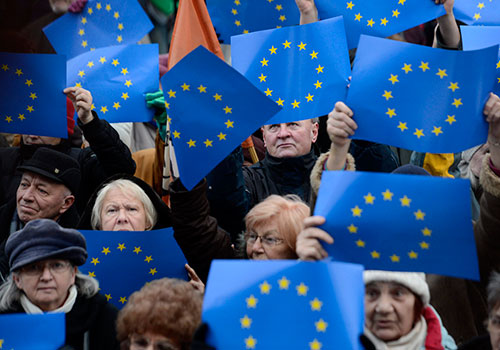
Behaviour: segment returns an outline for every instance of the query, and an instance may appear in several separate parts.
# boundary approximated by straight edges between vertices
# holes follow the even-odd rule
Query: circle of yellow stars
[[[308,55],[310,60],[314,61],[319,59],[318,57],[319,53],[317,51],[308,49],[307,44],[302,41],[294,43],[289,41],[287,39],[276,47],[273,45],[268,49],[268,53],[259,61],[261,65],[261,74],[257,78],[262,91],[269,97],[274,99],[277,104],[282,107],[289,107],[293,110],[300,109],[301,103],[306,104],[310,102],[314,102],[315,95],[310,93],[322,88],[323,81],[322,77],[325,72],[325,67],[318,63],[317,67],[314,68],[314,72],[317,76],[316,82],[311,85],[311,92],[301,98],[294,99],[293,101],[286,101],[279,96],[274,90],[271,90],[269,86],[266,86],[268,76],[266,72],[267,69],[271,63],[273,56],[278,54],[278,50],[286,51],[295,49],[299,51],[299,54]],[[267,90],[263,90],[265,86]]]
[[[312,312],[321,312],[324,303],[316,297],[312,298],[309,295],[309,288],[305,283],[301,282],[293,287],[292,282],[283,275],[279,280],[277,280],[275,285],[265,281],[259,284],[260,296],[258,295],[251,294],[245,299],[246,307],[249,311],[252,309],[256,309],[260,298],[266,295],[270,295],[272,289],[274,288],[280,291],[286,291],[295,289],[298,297],[304,297],[309,303]],[[318,318],[314,325],[317,333],[326,333],[329,324],[322,318]],[[242,329],[250,330],[251,332],[253,320],[246,314],[239,320]],[[256,349],[257,342],[259,341],[251,334],[243,340],[246,348],[247,349]],[[315,338],[309,342],[309,350],[321,350],[323,344]]]
[[[382,27],[386,27],[390,22],[398,19],[401,13],[399,7],[397,7],[392,11],[392,15],[380,18],[367,17],[365,18],[360,12],[356,10],[356,6],[355,1],[351,0],[346,3],[346,10],[350,10],[347,12],[351,12],[355,22],[359,22],[360,24],[364,23],[367,27],[374,28],[374,26]],[[404,6],[407,0],[396,0],[397,2],[396,6],[400,6],[398,5]]]
[[[412,212],[414,220],[422,224],[423,228],[420,229],[420,234],[422,239],[419,243],[420,249],[407,251],[407,255],[410,260],[417,260],[421,252],[429,249],[430,245],[428,241],[432,235],[432,231],[429,227],[425,225],[425,221],[426,213],[418,208],[414,210],[412,203],[412,199],[405,195],[397,197],[390,189],[388,189],[378,194],[373,194],[370,192],[363,196],[364,207],[367,208],[374,205],[376,201],[380,201],[389,203],[395,201],[399,201],[399,205],[403,208],[407,208]],[[355,245],[360,248],[366,248],[366,241],[360,238],[359,226],[356,226],[357,219],[361,218],[365,209],[361,209],[359,205],[356,205],[350,209],[352,218],[352,223],[346,228],[349,235],[352,235],[356,241],[354,241]],[[395,253],[384,258],[378,250],[372,250],[366,253],[369,253],[372,259],[378,259],[389,258],[392,263],[399,263],[402,258],[402,256]]]
[[[85,28],[90,18],[96,13],[104,13],[112,16],[116,22],[117,29],[121,32],[123,31],[124,27],[123,23],[120,20],[120,15],[119,11],[114,11],[109,3],[97,2],[94,7],[90,6],[81,12],[80,19],[80,27],[77,33],[81,38],[81,47],[85,48],[89,47],[90,51],[96,50],[95,48],[89,46],[88,39],[85,38],[86,34]],[[118,46],[123,40],[123,34],[118,34],[115,39]]]
[[[231,13],[234,17],[234,21],[233,24],[240,33],[245,34],[249,33],[249,31],[244,25],[240,17],[241,7],[241,2],[247,0],[234,0],[233,5],[231,9]],[[286,16],[282,13],[283,5],[277,0],[264,0],[268,2],[277,13],[279,23],[285,24],[287,20]],[[280,28],[283,26],[278,24],[275,28]],[[255,0],[248,0],[251,1],[257,1]]]
[[[429,73],[438,76],[440,80],[449,79],[448,77],[447,70],[439,67],[431,67],[428,61],[420,61],[420,64],[414,65],[404,62],[400,72],[391,73],[389,78],[387,80],[391,83],[388,90],[384,89],[380,97],[390,104],[394,97],[392,87],[399,83],[401,79],[412,72],[420,70],[425,73]],[[408,130],[418,139],[420,139],[431,135],[424,133],[424,128],[409,129],[408,122],[398,121],[397,127],[403,134]],[[447,89],[451,90],[454,94],[460,92],[460,87],[458,82],[450,81]],[[451,113],[444,118],[443,123],[448,123],[451,127],[457,120],[455,114]],[[443,133],[443,126],[439,126],[434,124],[430,133],[437,137]],[[390,119],[398,116],[398,111],[394,108],[388,107],[385,113]],[[462,98],[456,98],[454,96],[452,104],[458,112],[463,104]]]
[[[86,65],[79,70],[77,75],[83,80],[86,75],[86,71],[90,70],[102,65],[109,64],[109,63],[119,70],[121,75],[123,75],[125,81],[123,84],[126,88],[123,89],[126,90],[122,92],[120,98],[115,101],[113,101],[113,105],[107,106],[109,105],[100,105],[99,110],[102,114],[106,114],[108,112],[112,109],[114,109],[117,111],[122,107],[121,103],[123,103],[130,98],[128,91],[127,91],[133,84],[131,79],[128,79],[129,72],[127,67],[123,67],[120,63],[119,59],[117,58],[108,59],[106,56],[100,56],[98,60],[89,60]],[[75,83],[75,87],[83,87],[81,80]],[[95,104],[92,104],[91,109],[95,111],[96,107]]]
[[[186,142],[188,149],[195,148],[199,146],[206,149],[214,147],[214,141],[222,142],[226,140],[229,130],[235,128],[235,121],[232,117],[233,112],[233,108],[223,102],[223,96],[217,92],[209,92],[207,86],[200,84],[196,86],[192,86],[184,82],[179,88],[179,90],[175,90],[171,89],[163,94],[172,102],[165,101],[165,106],[167,110],[167,113],[170,108],[170,103],[175,103],[174,99],[176,98],[178,91],[184,93],[191,93],[206,95],[210,96],[210,99],[220,108],[221,114],[223,111],[225,118],[228,118],[223,124],[222,131],[210,138],[208,137],[203,140],[198,140],[186,137],[183,141],[183,134],[174,128],[172,130],[172,138],[179,141]],[[167,115],[167,123],[171,124],[172,122],[171,118]]]
[[[477,12],[474,13],[473,17],[474,21],[478,21],[482,18],[481,14],[482,10],[486,8],[486,4],[485,6],[486,1],[479,1],[476,7],[477,8]],[[487,1],[490,2],[492,2],[492,0]]]
[[[24,84],[28,87],[29,98],[31,101],[26,104],[26,108],[22,107],[24,108],[17,114],[17,116],[9,114],[1,117],[1,120],[9,124],[16,118],[20,120],[21,122],[25,120],[27,116],[35,111],[35,102],[38,98],[36,91],[34,86],[33,79],[28,79],[25,74],[21,68],[16,68],[5,63],[0,64],[0,74],[13,74],[17,77],[14,78],[24,80]]]
[[[92,257],[90,264],[96,266],[102,262],[98,259],[103,259],[103,254],[106,258],[110,254],[116,253],[117,250],[121,252],[128,249],[125,243],[118,243],[118,245],[114,248],[110,246],[102,247],[102,250],[100,251],[101,255],[97,257]],[[136,255],[144,254],[144,261],[148,264],[149,270],[148,274],[154,277],[158,272],[156,267],[149,267],[149,266],[154,259],[153,259],[152,255],[145,255],[142,250],[141,246],[135,246],[132,250]],[[122,304],[125,304],[127,301],[127,296],[120,296],[118,301]],[[114,297],[109,293],[104,293],[106,298],[108,302]],[[96,277],[95,271],[88,271],[88,275],[91,277]]]

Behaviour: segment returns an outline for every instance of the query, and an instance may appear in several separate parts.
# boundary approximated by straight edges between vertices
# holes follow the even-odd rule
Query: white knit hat
[[[393,282],[398,283],[404,286],[420,297],[424,307],[428,306],[430,301],[430,293],[428,285],[425,279],[425,273],[407,272],[381,271],[382,270],[368,270],[364,271],[364,276],[363,276],[365,285],[374,282]]]

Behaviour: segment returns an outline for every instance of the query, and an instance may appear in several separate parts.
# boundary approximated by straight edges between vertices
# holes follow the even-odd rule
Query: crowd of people
[[[262,126],[253,136],[261,139],[264,149],[260,162],[246,166],[240,146],[191,190],[186,189],[179,178],[171,178],[167,194],[157,190],[150,177],[140,176],[136,169],[144,166],[135,146],[131,145],[120,126],[108,123],[92,109],[92,92],[80,87],[68,87],[63,91],[67,100],[68,139],[34,135],[1,135],[0,166],[0,314],[62,312],[66,314],[66,349],[213,349],[204,339],[208,326],[200,321],[204,290],[213,259],[244,259],[253,260],[294,259],[318,261],[328,257],[324,244],[335,244],[335,234],[320,229],[326,218],[312,215],[323,172],[364,170],[443,177],[431,163],[450,160],[449,155],[419,154],[428,161],[424,166],[409,163],[410,157],[401,157],[403,150],[366,141],[351,140],[358,128],[354,111],[342,101],[332,101],[333,109],[327,116]],[[360,340],[365,349],[389,350],[412,349],[500,349],[500,273],[500,241],[496,236],[500,230],[500,98],[492,92],[482,110],[489,127],[488,137],[484,144],[452,157],[452,163],[446,163],[445,172],[471,179],[471,202],[476,204],[474,228],[481,279],[477,281],[420,273],[368,270],[364,272],[365,296],[365,325]],[[154,280],[132,294],[120,312],[99,292],[99,283],[95,278],[81,273],[78,268],[86,262],[88,256],[85,238],[78,230],[120,231],[145,231],[172,227],[175,239],[186,257],[188,282],[171,278]],[[416,42],[414,38],[423,38],[430,33],[421,26],[393,36],[394,40],[403,40],[451,50],[461,50],[461,33],[453,12],[454,0],[431,0],[446,9],[446,14],[424,27],[433,26],[432,37]],[[29,53],[52,52],[37,20],[19,34],[8,30],[0,32],[0,51]],[[46,24],[68,11],[79,12],[85,6],[86,0],[48,0],[52,11],[38,20]],[[320,20],[314,0],[296,0],[302,25]],[[150,139],[135,144],[151,145]]]

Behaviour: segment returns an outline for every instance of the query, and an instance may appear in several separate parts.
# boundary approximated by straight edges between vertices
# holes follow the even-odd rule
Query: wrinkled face
[[[385,342],[396,340],[410,332],[413,327],[416,297],[409,289],[397,283],[391,282],[374,282],[367,285],[365,289],[365,325],[376,337]]]
[[[300,121],[287,123],[265,125],[262,129],[264,144],[267,150],[270,155],[279,158],[295,157],[302,156],[310,152],[312,143],[316,141],[318,133],[318,124],[313,122],[309,119]]]
[[[283,259],[295,259],[296,255],[283,240],[282,235],[278,232],[276,223],[271,223],[254,228],[254,230],[245,234],[246,246],[246,252],[249,259],[258,260]]]
[[[72,205],[74,198],[66,186],[52,181],[40,175],[28,171],[23,173],[16,195],[18,216],[22,222],[26,223],[35,219],[44,218],[56,220]]]
[[[66,13],[73,0],[49,0],[49,2],[53,12],[57,14],[61,14]]]
[[[145,334],[134,334],[129,336],[130,344],[130,350],[144,350],[148,349],[161,350],[179,350],[181,347],[171,340],[163,335],[150,332],[146,332]]]
[[[498,303],[492,311],[488,320],[488,324],[487,328],[490,335],[490,339],[492,348],[494,350],[500,350],[500,303]]]
[[[134,196],[127,192],[123,192],[118,188],[112,188],[107,193],[103,200],[103,203],[101,211],[101,230],[110,231],[143,231],[150,228],[151,225],[147,222],[144,204]]]
[[[23,143],[26,145],[57,145],[60,143],[61,139],[62,138],[44,136],[30,135],[22,135]]]
[[[69,289],[75,282],[76,272],[77,268],[72,266],[68,260],[47,259],[23,267],[17,272],[13,274],[14,281],[18,288],[22,290],[30,301],[44,311],[49,311],[54,310],[63,305],[68,295]]]

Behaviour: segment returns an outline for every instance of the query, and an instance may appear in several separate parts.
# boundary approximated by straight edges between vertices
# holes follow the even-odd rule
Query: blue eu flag
[[[4,349],[9,350],[13,349],[18,350],[56,350],[65,344],[65,313],[47,313],[45,314],[8,314],[0,315],[0,349]]]
[[[323,173],[314,215],[326,217],[326,223],[321,227],[331,234],[335,242],[331,245],[325,244],[325,248],[334,260],[363,264],[368,269],[424,272],[478,280],[479,274],[475,242],[472,228],[469,180],[440,178],[427,176],[339,171],[328,171]]]
[[[277,1],[271,0],[207,0],[207,6],[211,19],[216,31],[220,35],[219,38],[224,44],[230,44],[230,36],[268,29],[277,28],[299,24],[300,14],[294,0],[281,0]]]
[[[363,330],[364,308],[364,287],[362,275],[363,269],[360,265],[332,262],[304,262],[279,260],[267,261],[235,261],[215,260],[212,264],[205,293],[202,318],[208,325],[207,343],[220,350],[239,349],[310,349],[314,350],[327,349],[362,349],[358,339]]]
[[[354,138],[373,141],[422,152],[441,153],[452,153],[461,151],[485,142],[488,128],[482,113],[484,105],[495,84],[495,63],[498,58],[498,46],[476,51],[454,51],[438,49],[362,35],[354,64],[351,86],[348,91],[347,104],[354,111],[354,118],[358,125]]]
[[[500,1],[496,0],[455,0],[454,7],[454,14],[457,19],[462,21],[469,25],[485,25],[489,26],[500,25]]]
[[[485,48],[491,46],[500,44],[500,26],[461,26],[460,29],[461,30],[463,46],[464,50],[475,50]],[[496,78],[495,85],[493,92],[498,95],[500,94],[500,50],[498,59],[495,63]]]
[[[66,98],[62,91],[66,86],[66,70],[65,57],[60,55],[0,53],[0,86],[2,90],[0,97],[0,132],[26,134],[67,138]]]
[[[188,190],[194,187],[201,179],[250,135],[272,117],[280,108],[235,70],[203,47],[200,46],[180,61],[168,72],[161,79],[171,133],[181,180]]]
[[[184,256],[173,236],[173,232],[171,228],[141,232],[126,232],[88,231],[82,230],[81,233],[85,236],[87,243],[88,258],[86,263],[79,269],[84,273],[96,278],[99,282],[101,291],[109,301],[119,308],[123,307],[132,293],[140,289],[146,282],[165,277],[188,279],[184,266],[186,261]]]
[[[357,0],[316,0],[316,4],[318,9],[320,19],[328,18],[341,15],[344,17],[349,48],[353,48],[357,47],[360,35],[364,34],[381,37],[386,37],[400,32],[431,20],[445,14],[444,7],[435,5],[434,1],[426,0],[393,0],[389,1]]]
[[[297,121],[329,114],[336,100],[345,100],[348,78],[351,73],[343,20],[338,17],[306,25],[264,31],[233,37],[231,44],[232,63],[233,67],[247,77],[252,83],[284,109],[266,123],[270,124]]]
[[[153,25],[139,3],[135,0],[89,0],[81,13],[68,13],[45,27],[44,32],[56,51],[71,58],[80,54],[102,47],[116,45],[135,44],[153,29]]]
[[[158,44],[143,45],[133,44],[106,47],[82,54],[68,61],[67,65],[68,85],[82,87],[91,91],[93,98],[93,108],[105,119],[110,122],[135,122],[152,121],[155,112],[147,107],[144,95],[149,92],[157,91],[159,86],[159,71]]]

